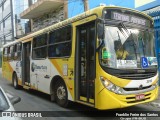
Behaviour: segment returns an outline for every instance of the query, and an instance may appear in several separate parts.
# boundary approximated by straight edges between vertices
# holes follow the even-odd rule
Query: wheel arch
[[[61,76],[57,75],[53,77],[50,83],[50,89],[51,101],[55,101],[55,97],[54,88],[57,81],[61,80],[65,85],[66,86],[66,85],[64,80]],[[68,87],[66,87],[66,88],[67,88]]]

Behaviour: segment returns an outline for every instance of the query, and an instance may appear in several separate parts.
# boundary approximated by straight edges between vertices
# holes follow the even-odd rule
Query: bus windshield
[[[157,63],[156,57],[155,56],[154,35],[153,31],[147,30],[141,30],[132,28],[132,29],[120,26],[112,27],[114,26],[105,26],[105,33],[104,44],[101,49],[101,64],[106,67],[119,68],[123,68],[127,69],[134,68],[140,68],[144,67],[142,64],[142,58],[144,58],[148,61],[144,64],[146,64],[146,68],[151,67],[156,67]]]

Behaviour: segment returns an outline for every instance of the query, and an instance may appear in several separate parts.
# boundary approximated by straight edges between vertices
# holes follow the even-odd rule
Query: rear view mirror
[[[13,105],[21,101],[21,98],[19,97],[13,97],[11,100],[11,102]]]
[[[100,19],[97,19],[97,30],[98,38],[100,39],[104,39],[104,21]]]
[[[8,94],[6,94],[12,104],[13,105],[21,101],[21,98],[17,96],[13,96]]]

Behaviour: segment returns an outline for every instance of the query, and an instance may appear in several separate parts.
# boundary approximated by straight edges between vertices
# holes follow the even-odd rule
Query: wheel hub
[[[57,90],[57,95],[58,99],[63,100],[61,99],[65,99],[66,93],[65,88],[63,86],[59,86]]]
[[[16,86],[17,85],[16,80],[15,78],[14,80],[14,86]]]

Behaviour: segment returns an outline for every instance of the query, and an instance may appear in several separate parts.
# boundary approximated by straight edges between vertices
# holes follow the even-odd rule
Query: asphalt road
[[[94,120],[101,119],[120,120],[153,120],[151,119],[157,120],[155,119],[159,120],[160,118],[156,117],[150,117],[145,119],[145,118],[140,119],[132,117],[133,118],[121,117],[94,117],[91,115],[99,113],[99,111],[81,104],[73,103],[72,106],[66,109],[66,108],[59,107],[57,104],[50,101],[50,96],[36,91],[30,91],[22,89],[18,90],[16,90],[12,87],[11,82],[6,80],[2,78],[1,73],[0,74],[0,86],[8,93],[12,95],[18,96],[21,98],[21,102],[18,103],[14,105],[16,111],[49,111],[47,112],[53,111],[53,115],[54,114],[59,117],[50,118],[52,117],[42,118],[24,118],[22,119],[29,120],[43,120],[43,119],[47,120],[51,120],[55,119],[62,120],[68,119],[73,120],[77,119],[82,120]],[[149,104],[140,104],[142,105],[138,105],[127,108],[122,109],[110,110],[103,111],[103,112],[102,116],[106,114],[114,113],[114,111],[125,112],[129,111],[135,113],[132,111],[160,111],[160,108],[155,107]],[[95,111],[92,113],[93,112],[88,113],[83,111]],[[69,117],[73,115],[75,117]]]

